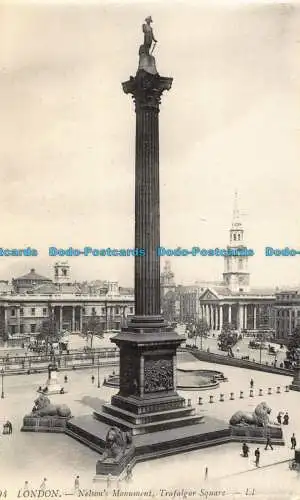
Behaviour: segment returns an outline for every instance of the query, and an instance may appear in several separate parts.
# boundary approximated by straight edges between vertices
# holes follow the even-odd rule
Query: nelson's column
[[[172,87],[172,78],[160,76],[156,68],[156,63],[151,51],[156,43],[151,25],[152,19],[148,17],[143,25],[144,41],[139,50],[139,65],[135,76],[122,84],[124,93],[131,95],[134,101],[136,117],[135,170],[135,248],[145,249],[145,256],[135,256],[135,315],[126,328],[111,340],[120,348],[120,373],[119,392],[111,398],[111,404],[104,404],[101,409],[93,413],[93,422],[86,417],[78,417],[68,424],[68,433],[86,444],[90,443],[94,449],[104,452],[96,467],[98,477],[105,474],[119,475],[125,467],[138,461],[180,452],[227,441],[230,434],[229,426],[222,422],[196,415],[194,409],[176,392],[176,350],[183,340],[175,331],[169,331],[161,314],[160,293],[160,260],[156,250],[160,245],[159,172],[159,111],[162,93]]]

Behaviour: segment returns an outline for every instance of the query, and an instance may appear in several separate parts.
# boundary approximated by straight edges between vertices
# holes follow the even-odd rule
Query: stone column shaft
[[[162,326],[164,322],[161,315],[160,288],[160,257],[158,250],[160,243],[159,168],[159,111],[161,95],[166,90],[170,90],[172,83],[172,78],[165,78],[154,72],[152,67],[150,72],[144,69],[139,69],[136,76],[123,84],[124,93],[133,95],[135,104],[136,120],[135,165],[135,246],[138,251],[143,251],[144,255],[135,255],[135,318],[131,323],[150,325],[151,321]]]
[[[75,308],[76,307],[72,306],[72,331],[75,331]]]
[[[135,258],[135,300],[136,316],[146,315],[153,316],[160,316],[160,263],[157,249],[160,245],[159,187],[159,143],[158,110],[137,105],[136,114],[136,168],[135,172],[136,178],[135,207],[135,248],[144,249],[147,255]]]
[[[255,331],[257,327],[256,315],[257,311],[256,309],[256,305],[254,305],[253,314],[253,327]]]
[[[60,330],[62,330],[63,324],[63,306],[60,306],[60,311],[59,326]]]
[[[220,331],[222,331],[223,323],[223,307],[224,306],[220,305],[220,309],[219,316],[220,319],[219,326]]]

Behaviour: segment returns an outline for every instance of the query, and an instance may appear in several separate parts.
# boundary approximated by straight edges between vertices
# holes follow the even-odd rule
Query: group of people
[[[3,426],[3,434],[12,434],[12,424],[8,419]]]
[[[250,455],[249,454],[250,449],[246,442],[245,441],[242,445],[242,456],[246,458]],[[259,448],[256,448],[254,453],[255,459],[255,464],[258,468],[259,465],[260,459],[260,452]],[[271,438],[268,436],[266,439],[266,444],[264,449],[267,450],[269,447],[272,451],[274,449],[272,445]],[[293,432],[290,442],[291,440],[291,449],[294,450],[296,449],[296,445],[297,443],[296,438],[294,433]]]
[[[289,423],[289,417],[288,412],[279,412],[277,416],[277,420],[278,424],[283,425],[288,425]]]

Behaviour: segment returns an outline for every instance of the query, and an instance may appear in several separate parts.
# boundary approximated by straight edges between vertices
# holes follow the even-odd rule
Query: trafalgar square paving
[[[240,409],[251,412],[262,400],[267,402],[272,409],[271,418],[275,419],[279,411],[288,411],[290,418],[289,426],[283,426],[285,446],[274,446],[274,450],[265,451],[263,445],[250,444],[249,459],[241,458],[241,443],[231,443],[136,464],[130,483],[123,481],[110,484],[109,491],[105,482],[93,482],[98,454],[70,437],[63,434],[20,432],[23,416],[31,411],[38,387],[44,382],[45,374],[11,376],[4,379],[4,399],[0,399],[1,411],[0,425],[9,420],[13,423],[13,434],[1,436],[0,447],[1,489],[7,491],[8,498],[28,497],[29,493],[23,489],[27,480],[29,491],[38,492],[43,479],[47,478],[47,490],[66,498],[74,494],[74,481],[78,474],[80,483],[79,496],[102,496],[111,497],[133,494],[141,498],[151,495],[158,498],[201,498],[214,496],[244,498],[249,498],[252,487],[256,495],[278,493],[281,487],[282,495],[287,491],[300,491],[300,481],[296,472],[289,470],[288,460],[293,459],[293,452],[290,448],[290,438],[293,432],[300,440],[300,422],[298,418],[299,394],[293,391],[285,392],[285,388],[291,381],[291,377],[242,369],[229,366],[214,365],[198,361],[189,353],[178,353],[178,364],[189,368],[214,369],[222,371],[229,381],[222,382],[218,388],[205,391],[179,391],[180,395],[190,400],[200,414],[228,421],[234,412]],[[86,415],[99,408],[103,401],[109,401],[116,390],[104,386],[102,381],[112,373],[113,367],[100,367],[99,372],[101,387],[97,389],[97,370],[88,369],[68,372],[67,394],[50,396],[51,402],[68,404],[74,416]],[[254,450],[258,445],[261,451],[260,470],[254,467]],[[250,397],[250,378],[254,379],[254,397]],[[219,401],[220,393],[224,393],[224,402]],[[244,392],[244,399],[239,399],[240,390]],[[268,388],[272,388],[272,395],[267,395]],[[264,396],[257,395],[261,387]],[[62,370],[58,375],[62,379],[64,375]],[[214,403],[208,403],[212,394]],[[202,406],[197,403],[202,396]],[[205,480],[205,468],[209,473]],[[277,387],[281,388],[280,393],[276,393]],[[92,384],[92,374],[96,378]],[[234,393],[234,399],[229,398]],[[286,498],[278,496],[272,498]]]

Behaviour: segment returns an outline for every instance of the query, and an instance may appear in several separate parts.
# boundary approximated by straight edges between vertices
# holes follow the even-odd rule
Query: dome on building
[[[28,273],[12,280],[12,284],[14,289],[17,293],[24,293],[38,285],[52,283],[52,280],[37,273],[36,272],[34,268],[32,268]]]
[[[51,282],[52,280],[37,273],[36,272],[34,268],[32,268],[28,273],[19,277],[13,280],[16,281],[22,281],[26,280],[38,282],[39,281],[46,282],[44,281]]]

